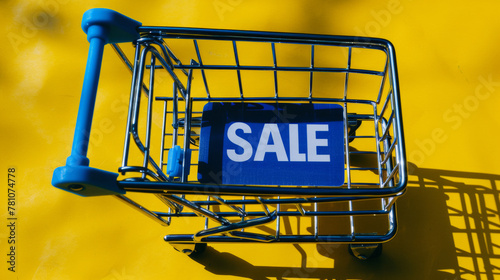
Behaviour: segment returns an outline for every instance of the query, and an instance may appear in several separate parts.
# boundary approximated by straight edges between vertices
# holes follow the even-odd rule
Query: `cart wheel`
[[[200,254],[204,252],[207,246],[207,243],[171,243],[171,244],[174,248],[176,250],[187,255],[192,257]]]
[[[366,260],[371,258],[375,258],[380,256],[382,252],[382,244],[350,244],[348,248],[350,254],[355,257],[361,260]]]

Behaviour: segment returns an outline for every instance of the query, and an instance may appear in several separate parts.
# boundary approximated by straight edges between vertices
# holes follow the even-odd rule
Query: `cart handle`
[[[93,115],[102,61],[104,46],[109,43],[133,42],[139,38],[138,28],[143,24],[112,10],[101,8],[96,8],[85,11],[82,21],[82,28],[85,33],[90,44],[82,91],[76,125],[71,154],[67,159],[66,166],[57,168],[54,172],[52,184],[56,187],[82,196],[110,194],[123,194],[124,192],[116,183],[117,174],[89,167],[90,162],[87,156],[88,147]]]

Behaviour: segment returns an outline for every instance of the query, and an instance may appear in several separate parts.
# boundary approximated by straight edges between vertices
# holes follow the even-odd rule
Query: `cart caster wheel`
[[[375,258],[380,256],[382,252],[382,244],[350,244],[348,248],[350,254],[355,257],[361,260],[366,260],[371,258]]]
[[[204,252],[207,246],[207,243],[173,243],[171,244],[174,248],[174,249],[180,252],[192,257],[200,254]]]

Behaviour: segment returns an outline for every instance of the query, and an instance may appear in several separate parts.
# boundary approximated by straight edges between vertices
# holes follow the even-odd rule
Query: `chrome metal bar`
[[[350,46],[348,49],[348,55],[347,66],[345,74],[344,94],[344,100],[347,99],[348,83],[349,78],[349,74],[351,71],[351,65],[352,53],[352,49]],[[331,71],[330,71],[328,72],[333,72]]]
[[[173,82],[173,91],[172,120],[173,133],[172,140],[172,148],[173,148],[177,145],[178,139],[178,93],[178,89],[177,85]]]
[[[163,219],[158,215],[150,211],[139,204],[128,198],[122,195],[115,195],[114,197],[118,198],[119,200],[123,202],[147,216],[157,222],[163,226],[168,226],[169,224],[168,222]]]
[[[146,129],[146,134],[144,154],[143,167],[147,169],[151,157],[150,156],[151,133],[152,119],[153,102],[154,98],[153,99],[154,93],[154,87],[155,67],[154,69],[155,61],[155,57],[151,56],[150,80],[148,98],[147,118]],[[144,172],[142,175],[143,179],[147,178]]]
[[[275,220],[277,216],[276,210],[269,215],[264,216],[266,217],[262,217],[241,221],[243,222],[225,224],[220,226],[203,230],[195,234],[195,240],[199,241],[200,240],[205,237],[224,233],[238,230],[244,228],[253,227],[271,222]],[[236,234],[240,237],[244,235]],[[248,232],[247,235],[248,237]]]
[[[393,122],[394,116],[394,112],[392,111],[388,121],[386,125],[384,125],[385,129],[383,129],[383,134],[380,140],[381,141],[385,140],[389,135],[389,126],[390,128]]]
[[[305,212],[306,213],[304,209],[301,204],[295,204],[296,207],[302,216],[305,216]]]
[[[124,190],[130,192],[155,193],[162,193],[166,191],[171,193],[182,194],[191,194],[202,193],[208,195],[238,195],[261,196],[295,196],[299,197],[318,196],[375,196],[382,197],[391,196],[402,191],[405,187],[404,183],[390,188],[380,189],[372,188],[380,184],[366,183],[351,183],[351,185],[358,187],[348,189],[347,186],[339,187],[305,188],[265,186],[267,187],[248,185],[219,185],[196,183],[182,183],[173,181],[169,182],[142,182],[118,181],[117,185]]]
[[[392,142],[392,143],[388,150],[384,152],[384,157],[381,163],[382,165],[386,164],[389,159],[391,158],[392,152],[393,152],[395,148],[397,143],[397,139],[394,139]]]
[[[362,200],[373,199],[373,196],[331,196],[327,197],[321,197],[299,198],[301,197],[293,198],[267,198],[261,198],[260,202],[255,199],[248,199],[246,198],[242,200],[224,200],[225,204],[232,205],[250,205],[263,204],[270,205],[279,204],[283,205],[288,204],[316,203],[324,203],[343,202],[349,200]],[[204,201],[194,201],[192,202],[200,206],[205,205],[220,205],[220,203],[215,200],[210,202]],[[375,183],[371,186],[379,186],[379,183]]]
[[[163,116],[162,127],[162,138],[161,142],[160,161],[160,168],[163,172],[164,168],[164,155],[166,150],[165,147],[166,126],[167,120],[167,106],[168,101],[166,100],[164,100]]]
[[[309,86],[309,99],[312,99],[313,83],[314,64],[315,54],[314,56],[315,45],[311,45],[311,52],[310,69]]]
[[[383,209],[385,210],[389,210],[392,206],[393,207],[398,197],[394,196],[396,197],[389,197],[384,199],[388,202],[386,202]]]
[[[152,47],[146,46],[140,53],[140,60],[136,63],[137,67],[136,80],[134,84],[135,88],[133,91],[133,96],[134,95],[131,99],[131,105],[129,109],[129,117],[130,122],[128,123],[126,141],[124,155],[124,159],[123,163],[126,163],[126,159],[128,158],[129,144],[129,139],[130,135],[131,135],[140,151],[144,154],[146,153],[146,146],[142,142],[138,134],[138,124],[140,105],[141,94],[140,96],[142,81],[144,77],[145,60],[146,56]],[[152,165],[156,172],[156,175],[160,177],[164,180],[168,179],[163,173],[160,168],[152,158],[148,156],[147,158],[150,164]],[[124,164],[121,169],[124,170],[127,165]],[[145,96],[149,98],[149,94]],[[143,175],[144,178],[144,172]]]
[[[399,120],[394,113],[393,118],[393,125],[392,123],[393,131],[393,142],[397,144],[399,144],[400,130],[397,128],[402,127],[402,124],[398,124]],[[405,160],[401,159],[401,155],[399,154],[400,150],[399,149],[395,147],[394,149],[395,153],[395,157],[394,157],[396,164],[400,164],[404,166],[406,162]],[[399,168],[400,176],[400,178],[405,178],[406,176],[402,173],[405,173],[407,168],[403,167]],[[391,98],[391,106],[393,107],[397,106],[395,104],[394,98],[395,97]],[[392,159],[393,158],[389,157],[390,161],[388,161],[388,164],[393,164]],[[396,145],[397,147],[401,147],[401,145]]]
[[[277,211],[278,217],[338,217],[361,216],[387,215],[391,209],[388,208],[384,210],[377,209],[369,210],[357,210],[351,211],[347,210],[343,211],[322,211],[316,212],[310,211],[306,211],[304,216],[298,211]],[[159,212],[155,211],[154,213],[162,217],[199,217],[198,213],[184,211],[176,214],[172,213],[164,212]],[[239,214],[233,211],[229,212],[217,212],[215,213],[221,217],[228,217],[240,218]],[[264,217],[268,216],[264,211],[256,212],[252,211],[248,213],[248,217]]]
[[[210,219],[211,220],[219,223],[223,225],[226,225],[231,224],[228,220],[220,216],[213,212],[199,206],[184,198],[179,197],[174,195],[165,194],[164,196],[170,200],[174,202],[190,209],[195,213]]]
[[[344,123],[343,122],[344,130],[344,136],[345,134],[344,140],[345,158],[346,162],[345,164],[346,168],[347,180],[347,186],[350,190],[351,186],[351,172],[350,159],[349,140],[349,136],[348,138],[349,133],[348,122],[347,103],[344,103],[344,109],[343,113]]]
[[[170,76],[177,85],[180,91],[182,96],[184,96],[186,89],[185,89],[183,84],[175,73],[173,68],[173,64],[171,67],[171,61],[169,64],[169,59],[168,57],[164,57],[151,45],[149,45],[146,47],[151,54],[152,55],[156,56],[156,57],[163,67],[165,69],[166,69]]]
[[[256,197],[256,199],[259,203],[260,205],[261,203],[263,210],[264,208],[264,212],[267,214],[265,215],[270,215],[270,212],[266,204],[262,203],[262,201],[261,197]]]
[[[167,206],[169,207],[169,210],[172,210],[174,214],[177,214],[181,212],[183,208],[182,206],[175,203],[171,201],[166,197],[162,194],[156,194],[154,195]]]
[[[137,73],[139,70],[139,64],[137,61],[141,52],[141,47],[136,45],[135,57],[134,62],[135,60],[132,76],[132,81],[130,93],[129,108],[127,118],[127,122],[125,136],[124,147],[122,159],[122,167],[128,166],[128,159],[130,143],[130,134],[131,126],[133,115],[133,109],[135,101],[135,91],[137,80]]]
[[[381,163],[382,157],[380,149],[379,125],[380,120],[382,117],[377,115],[377,107],[375,103],[373,106],[375,121],[374,119],[375,139],[375,143],[377,155],[378,172],[379,176],[379,184],[381,188],[383,185],[383,180],[382,165]]]
[[[190,149],[191,127],[192,105],[191,91],[192,71],[193,70],[189,70],[188,76],[187,89],[184,98],[185,102],[184,127],[183,146],[184,152],[182,156],[183,158],[182,163],[182,167],[181,182],[188,182],[188,177],[190,166]]]
[[[116,53],[122,61],[125,64],[132,74],[133,74],[134,71],[132,63],[129,60],[119,45],[115,43],[111,43],[112,47]],[[148,87],[143,83],[142,84],[142,89],[145,94],[150,91],[149,90]]]
[[[242,210],[246,215],[246,204],[242,204],[241,208],[239,209],[243,209]],[[244,221],[245,220],[245,216],[242,216],[241,219],[241,221]],[[246,196],[242,196],[242,199],[243,201],[246,200]],[[241,231],[244,231],[244,229],[241,229]]]
[[[395,218],[391,218],[391,226],[387,232],[388,233],[375,235],[373,234],[359,234],[354,237],[350,235],[320,235],[316,237],[312,235],[284,235],[275,238],[272,242],[289,243],[293,244],[300,243],[338,243],[361,244],[382,243],[387,242],[393,239],[397,231],[395,212],[388,215]],[[263,240],[244,239],[228,236],[215,235],[203,238],[199,241],[209,243],[239,243],[237,242],[246,243],[259,242]],[[173,243],[186,243],[195,242],[194,235],[168,235],[164,237],[165,241]]]
[[[276,51],[275,47],[275,43],[271,43],[272,52],[273,60],[273,65],[272,69],[274,74],[274,84],[275,94],[275,98],[278,98],[278,85],[277,68],[278,68],[277,64]]]
[[[123,62],[124,62],[127,67],[131,72],[132,74],[133,70],[133,65],[132,65],[127,57],[118,44],[114,43],[112,43],[111,46],[112,46],[114,50],[122,61]]]
[[[281,221],[280,223],[281,219],[280,220],[281,215],[278,215],[277,219],[276,220],[276,237],[279,241],[281,235],[280,231]],[[279,213],[281,210],[281,204],[277,204],[276,208],[276,212]],[[278,198],[279,199],[280,199],[279,195]],[[267,216],[267,213],[266,214]]]
[[[384,154],[387,159],[388,159],[385,164],[387,173],[390,174],[394,171],[393,168],[393,164],[391,154],[387,153],[390,148],[390,144],[389,143],[391,139],[388,133],[390,125],[391,126],[393,118],[393,113],[392,111],[390,121],[388,122],[384,119],[382,119],[381,124],[382,130],[384,131],[384,135],[382,138],[386,137],[383,143],[384,147]],[[392,180],[388,180],[388,185],[389,187],[393,187],[394,185]],[[385,181],[384,183],[383,187],[385,187],[386,183]]]
[[[253,31],[229,30],[198,28],[192,28],[157,26],[139,26],[138,31],[142,33],[155,33],[162,37],[167,39],[171,38],[180,39],[213,39],[230,41],[232,40],[252,42],[278,42],[304,44],[312,44],[329,46],[350,47],[378,49],[390,54],[394,51],[391,43],[384,39],[363,37],[326,35],[295,33],[271,32]]]
[[[243,218],[247,216],[247,213],[241,208],[235,205],[230,204],[226,203],[226,201],[222,198],[219,196],[211,196],[213,199],[222,205],[225,205],[237,212],[239,215],[240,216]]]
[[[321,102],[336,103],[345,103],[343,102],[352,103],[356,103],[360,104],[371,105],[375,104],[374,102],[369,100],[351,99],[326,98],[321,98],[295,97],[247,97],[243,98],[237,97],[212,97],[208,98],[204,97],[193,97],[193,101],[200,102],[217,102],[221,101],[232,102],[238,102],[245,101],[252,102],[263,101],[261,102],[269,101],[276,102],[274,101],[293,102],[316,102],[323,103]],[[368,119],[373,119],[373,115],[356,115],[357,118]],[[157,97],[156,100],[171,100],[171,97]]]
[[[237,74],[239,89],[240,93],[240,97],[244,99],[243,90],[241,76],[241,74],[239,69],[237,69]],[[236,41],[232,41],[233,45],[234,57],[235,57],[236,67],[238,68],[240,67],[237,48],[236,43]]]
[[[388,94],[382,108],[380,114],[378,115],[382,117],[385,113],[385,111],[388,107],[389,102],[390,103],[392,93],[392,89]]]
[[[163,182],[165,180],[164,179],[160,177],[154,172],[153,171],[143,167],[144,166],[127,166],[119,168],[119,171],[124,174],[128,173],[129,172],[134,172],[145,173],[149,176],[153,178],[155,180],[159,182]]]
[[[165,58],[170,58],[177,63],[177,65],[173,65],[173,63],[171,63],[173,68],[177,68],[182,66],[182,64],[181,62],[170,49],[167,45],[164,40],[159,40],[157,44],[161,49]],[[188,74],[186,70],[185,69],[181,69],[182,72],[187,76]]]
[[[210,98],[210,93],[207,81],[203,63],[198,45],[197,40],[193,40],[196,52],[198,59],[199,67],[202,67],[201,70],[202,77],[205,87],[207,95],[207,98]],[[193,66],[192,64],[191,66]]]
[[[383,72],[384,73],[382,77],[379,92],[376,101],[377,104],[379,104],[382,97],[383,92],[386,79],[388,75],[388,71],[389,60],[389,56],[386,56],[386,61]],[[389,94],[390,96],[390,93]]]
[[[209,223],[209,219],[207,216],[205,219],[204,229],[206,230],[208,227]],[[210,212],[210,205],[207,204],[206,208],[208,212],[209,210]],[[212,196],[207,196],[207,201],[210,201],[211,197]]]
[[[244,227],[243,229],[242,227],[241,231],[232,231],[228,232],[229,236],[237,238],[244,240],[260,242],[272,242],[276,240],[277,239],[273,236],[258,234],[255,233],[243,232]]]
[[[382,186],[384,187],[389,184],[392,178],[393,178],[400,166],[401,165],[397,164],[387,177],[385,181]]]
[[[318,215],[314,215],[314,233],[315,239],[317,239],[319,234],[319,230]],[[314,212],[317,213],[318,213],[318,203],[314,203]]]
[[[303,72],[310,73],[318,72],[341,73],[350,73],[363,74],[377,76],[383,76],[384,72],[371,70],[352,68],[341,68],[315,67],[313,70],[309,67],[278,66],[259,66],[237,65],[184,65],[180,66],[174,66],[175,69],[187,70],[191,69],[208,70],[239,70],[262,71],[269,71],[292,72]]]

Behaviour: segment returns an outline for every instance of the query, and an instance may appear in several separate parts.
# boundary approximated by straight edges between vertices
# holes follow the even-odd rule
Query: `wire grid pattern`
[[[207,40],[196,35],[175,35],[176,39],[193,42],[194,58],[183,59],[172,52],[167,34],[161,34],[164,39],[144,37],[136,49],[136,60],[139,66],[135,68],[116,44],[115,49],[134,75],[131,96],[131,109],[140,107],[140,91],[146,93],[150,104],[153,98],[154,78],[156,69],[166,69],[174,81],[173,96],[156,96],[156,100],[163,102],[163,122],[160,160],[150,158],[149,144],[143,145],[137,137],[133,137],[144,156],[142,168],[128,166],[128,139],[126,143],[122,172],[140,171],[145,179],[148,175],[159,181],[173,181],[164,174],[166,166],[165,155],[174,145],[180,145],[185,149],[197,153],[195,138],[200,136],[191,127],[193,120],[200,117],[201,111],[193,111],[193,105],[216,101],[235,102],[321,102],[336,103],[344,106],[344,124],[346,164],[346,182],[341,189],[394,187],[401,178],[400,145],[400,120],[396,118],[394,92],[390,59],[386,56],[381,67],[377,70],[354,67],[353,58],[360,49],[351,45],[295,42],[281,42],[277,39],[262,41],[255,39],[232,40],[233,34],[228,34],[228,38],[218,38],[218,45],[222,41],[231,45],[232,55],[224,54],[220,64],[207,63],[214,57],[205,58],[202,53],[211,55],[211,51],[205,51],[202,46]],[[319,240],[318,217],[350,217],[350,232],[338,240],[354,240],[354,235],[359,236],[354,227],[354,216],[382,215],[388,218],[389,233],[395,229],[394,201],[401,193],[391,196],[358,196],[347,193],[343,196],[329,197],[316,197],[312,191],[303,197],[268,196],[222,196],[211,194],[204,200],[191,201],[184,195],[176,196],[159,194],[160,199],[171,201],[168,212],[149,212],[159,220],[167,216],[169,225],[172,217],[206,216],[204,231],[198,233],[198,239],[231,230],[231,236],[245,240],[260,241],[283,240],[280,230],[283,217],[296,216],[313,216],[313,240]],[[241,63],[248,59],[237,51],[241,42],[268,46],[272,61],[264,65],[250,65]],[[350,99],[351,84],[355,75],[374,76],[378,78],[378,86],[371,100],[367,98]],[[316,82],[316,76],[330,72],[343,76],[341,86],[332,96],[315,96],[316,86],[325,82]],[[309,65],[283,65],[279,62],[281,43],[287,46],[298,44],[300,48],[309,50],[305,55],[291,52],[295,55],[308,57]],[[317,57],[318,49],[327,47],[344,50],[346,64],[342,67],[321,66]],[[281,94],[282,85],[291,81],[282,78],[290,73],[298,73],[308,77],[306,94]],[[245,90],[247,72],[272,74],[270,92]],[[252,235],[236,234],[236,229],[243,233],[245,228],[262,224],[275,221],[275,231],[270,238],[263,235]],[[237,84],[237,90],[224,95],[212,89],[214,84],[231,84],[229,72],[233,74],[233,84]],[[359,129],[365,134],[349,135],[350,122],[364,121],[364,128],[371,122],[375,129]],[[356,173],[362,174],[373,173],[372,182],[362,182],[354,178]],[[318,203],[341,205],[335,210],[319,211]],[[352,139],[354,143],[367,142],[371,148],[358,150],[349,143]],[[209,229],[209,220],[227,226],[224,230]],[[350,166],[367,157],[373,158],[367,166]],[[186,171],[180,179],[181,183],[196,183],[196,179],[188,178]],[[212,79],[214,71],[224,73],[222,80]],[[144,68],[149,69],[149,85],[145,85]],[[184,170],[196,165],[196,156],[192,156],[190,162]],[[247,210],[251,205],[259,205],[261,211]],[[149,142],[151,126],[147,125],[146,142]],[[238,217],[241,222],[230,222],[227,217]],[[149,52],[151,61],[147,67],[145,61]],[[147,119],[151,118],[151,110],[149,106]],[[219,206],[224,206],[228,211],[221,211]],[[377,108],[382,99],[382,107]],[[193,86],[195,80],[199,83]]]

